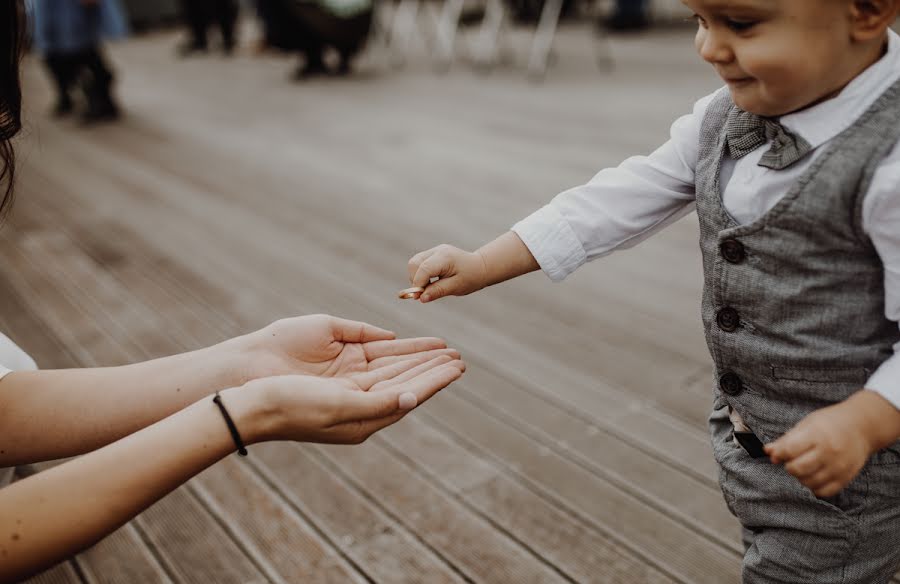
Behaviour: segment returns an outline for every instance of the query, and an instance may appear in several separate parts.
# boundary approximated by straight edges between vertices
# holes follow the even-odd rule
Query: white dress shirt
[[[715,92],[697,102],[692,113],[677,119],[671,127],[671,139],[650,155],[628,158],[620,166],[603,170],[586,184],[560,193],[550,203],[512,227],[549,277],[558,282],[585,263],[621,249],[632,247],[695,209],[695,168],[698,161],[700,127]],[[881,59],[854,79],[838,96],[779,119],[785,127],[807,140],[813,148],[811,154],[784,170],[773,170],[757,165],[770,143],[737,160],[724,159],[720,178],[724,206],[738,223],[751,223],[774,206],[835,137],[852,125],[884,91],[900,79],[900,36],[890,30],[887,52]],[[879,165],[863,204],[863,226],[874,245],[885,267],[885,317],[895,322],[900,321],[900,144]],[[900,343],[896,344],[893,355],[869,378],[866,387],[880,393],[900,409]]]
[[[0,333],[0,381],[13,370],[31,370],[36,369],[36,365],[33,360],[12,341],[2,333]],[[0,489],[10,482],[14,469],[8,469],[0,468]],[[2,428],[0,428],[0,433],[2,433]]]

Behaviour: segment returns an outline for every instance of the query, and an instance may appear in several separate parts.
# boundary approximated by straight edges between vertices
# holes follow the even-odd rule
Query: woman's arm
[[[395,339],[393,333],[367,324],[324,315],[311,315],[280,320],[255,332],[200,350],[122,367],[49,371],[13,372],[0,381],[0,467],[68,457],[92,451],[150,425],[218,390],[241,385],[250,380],[272,376],[293,374],[338,377],[371,370],[402,360],[412,359],[425,360],[443,354],[459,356],[439,338]]]
[[[199,472],[236,449],[218,406],[208,397],[167,418],[99,450],[16,483],[0,491],[0,582],[12,582],[43,569],[97,542]],[[459,377],[465,366],[447,356],[414,366],[412,362],[398,363],[375,372],[337,379],[291,376],[263,379],[221,392],[222,400],[247,444],[268,440],[286,439],[336,443],[359,443],[378,430],[401,419],[407,412]]]
[[[241,385],[240,366],[228,366],[240,362],[244,357],[226,344],[133,365],[108,368],[12,372],[0,382],[0,431],[3,437],[0,449],[0,467],[68,457],[91,451],[117,440],[168,416],[216,390]]]

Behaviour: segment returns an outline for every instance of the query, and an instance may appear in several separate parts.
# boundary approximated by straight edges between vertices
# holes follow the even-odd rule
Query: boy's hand
[[[482,255],[477,252],[468,252],[452,246],[444,244],[415,255],[408,261],[408,271],[411,285],[425,289],[420,298],[420,302],[428,302],[448,295],[463,296],[482,289],[488,285],[486,265]],[[440,278],[434,282],[430,282],[434,278]]]
[[[871,456],[880,449],[892,444],[900,435],[900,411],[880,395],[864,389],[843,402],[817,411],[808,416],[779,439],[765,446],[765,450],[774,464],[784,463],[787,471],[796,477],[819,497],[828,497],[836,495],[856,476]]]

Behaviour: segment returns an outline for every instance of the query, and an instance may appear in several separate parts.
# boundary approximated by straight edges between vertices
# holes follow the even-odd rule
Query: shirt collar
[[[900,36],[892,30],[888,30],[888,49],[883,57],[856,77],[835,97],[811,107],[780,117],[780,123],[809,142],[813,148],[817,148],[850,127],[884,92],[900,79]]]

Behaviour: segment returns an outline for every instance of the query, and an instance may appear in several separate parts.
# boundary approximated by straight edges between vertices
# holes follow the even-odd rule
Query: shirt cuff
[[[546,275],[554,282],[560,282],[586,262],[586,253],[582,244],[565,218],[552,205],[546,205],[513,226],[511,230],[517,234],[532,254]]]
[[[13,371],[0,365],[0,380],[1,380],[7,375]]]
[[[897,353],[882,364],[875,373],[871,376],[866,385],[867,389],[877,392],[900,410],[900,353]]]

